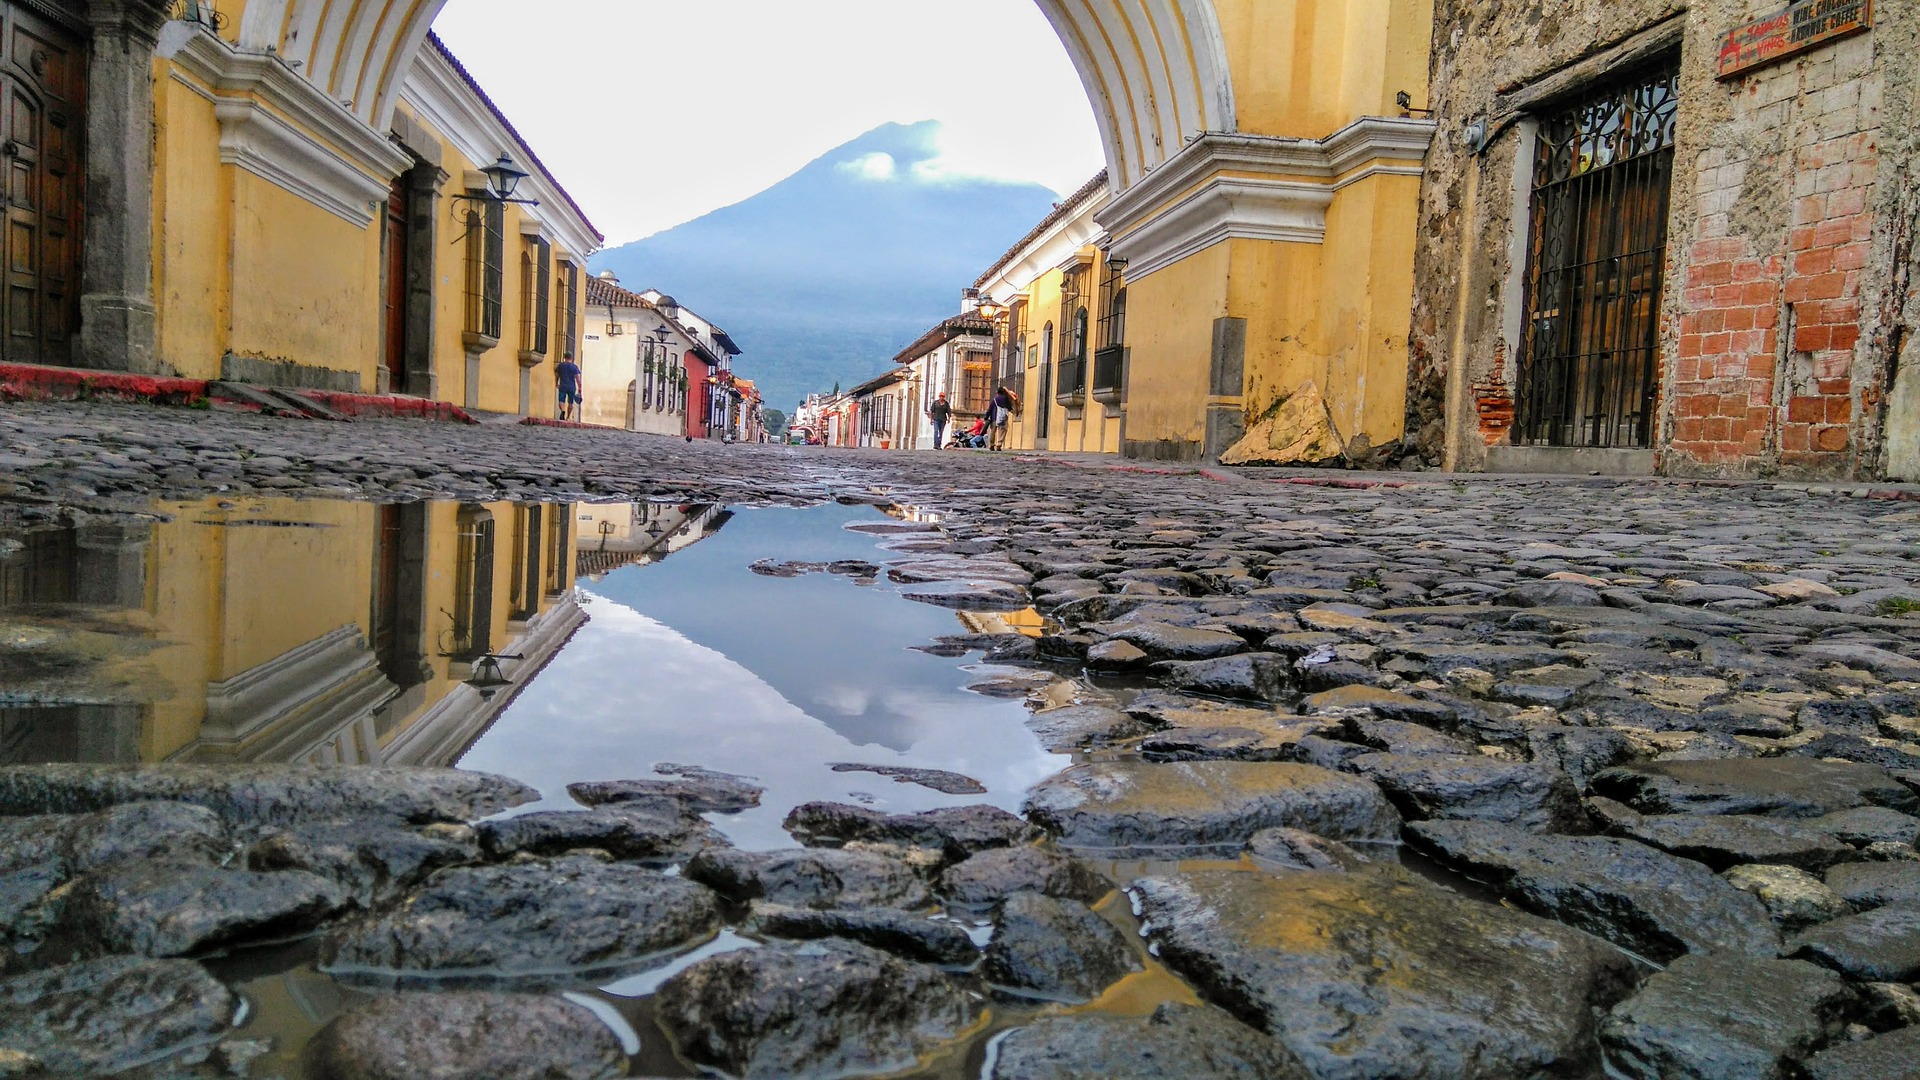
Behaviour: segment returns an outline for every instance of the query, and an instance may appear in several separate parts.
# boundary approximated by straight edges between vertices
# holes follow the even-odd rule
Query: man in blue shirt
[[[570,358],[563,358],[556,369],[557,389],[560,419],[570,421],[578,421],[582,399],[581,387],[582,373],[578,365]]]

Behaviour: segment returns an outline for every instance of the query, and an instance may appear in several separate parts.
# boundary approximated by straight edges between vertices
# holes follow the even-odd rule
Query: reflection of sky
[[[1017,811],[1026,789],[1068,763],[1043,751],[1024,724],[1025,706],[966,693],[965,661],[939,658],[909,649],[942,634],[964,632],[952,612],[903,600],[884,584],[867,587],[824,574],[788,579],[757,576],[745,568],[764,557],[819,562],[841,559],[882,560],[874,537],[840,529],[846,521],[880,519],[871,508],[831,507],[742,511],[721,533],[660,563],[626,568],[597,583],[587,601],[591,621],[460,761],[462,767],[511,775],[536,786],[556,805],[570,805],[563,790],[568,782],[647,776],[656,762],[691,764],[756,777],[768,790],[759,811],[713,818],[736,843],[756,849],[791,845],[778,823],[799,802],[870,794],[875,807],[893,812],[985,801]],[[990,789],[985,797],[955,797],[865,773],[833,773],[826,765],[838,761],[948,769],[972,776]]]

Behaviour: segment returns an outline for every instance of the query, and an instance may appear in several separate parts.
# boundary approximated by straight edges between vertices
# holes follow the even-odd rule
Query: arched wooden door
[[[0,194],[4,207],[4,297],[0,297],[0,360],[11,362],[69,364],[77,328],[82,224],[82,157],[85,50],[79,35],[23,4],[0,0],[0,165],[5,169]]]

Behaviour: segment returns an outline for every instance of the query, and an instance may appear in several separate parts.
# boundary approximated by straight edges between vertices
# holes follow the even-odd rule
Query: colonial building
[[[159,522],[91,524],[27,533],[20,540],[29,574],[0,573],[0,607],[83,604],[119,644],[73,666],[76,685],[46,688],[43,706],[0,710],[0,763],[278,762],[451,765],[586,619],[574,598],[574,528],[566,505],[289,502],[271,513],[313,528],[260,528],[258,509],[211,499],[165,506]],[[133,680],[110,659],[115,653],[144,658]]]
[[[938,323],[896,356],[894,361],[907,371],[906,407],[920,419],[901,449],[935,449],[933,431],[923,414],[940,395],[945,394],[952,412],[947,432],[965,428],[986,412],[992,396],[994,324],[977,311],[969,311]]]
[[[908,441],[917,437],[918,417],[908,405],[912,384],[908,368],[896,368],[855,387],[848,394],[852,398],[860,446],[881,449],[906,448]]]
[[[1105,255],[1098,246],[1107,240],[1095,217],[1110,201],[1108,176],[1103,172],[1058,206],[975,282],[969,307],[994,318],[996,329],[993,380],[1016,394],[1020,409],[1009,423],[1008,448],[1118,454],[1124,444],[1124,415],[1127,293],[1122,260]]]
[[[1914,118],[1920,15],[1911,5],[1844,0],[1704,0],[1682,8],[1662,0],[1574,0],[1501,6],[1451,0],[1438,4],[1433,97],[1439,128],[1420,205],[1410,418],[1423,450],[1454,468],[1920,479],[1920,359],[1911,329],[1920,313],[1913,240],[1920,201]]]
[[[374,64],[370,49],[393,35],[344,40],[324,5],[270,0],[226,3],[101,0],[52,5],[9,1],[0,6],[8,45],[0,82],[12,103],[8,133],[19,171],[9,255],[17,269],[0,359],[321,389],[410,394],[498,412],[554,414],[553,367],[577,350],[580,270],[602,238],[518,133],[422,21],[406,26],[409,47]]]
[[[741,349],[726,331],[657,289],[648,289],[639,294],[670,318],[693,342],[684,359],[690,385],[686,434],[694,438],[727,439],[730,433],[736,435],[741,395],[732,375],[732,358],[741,355]]]
[[[621,288],[610,273],[588,278],[586,290],[585,330],[582,351],[583,402],[582,417],[587,423],[661,435],[684,436],[688,430],[694,380],[687,370],[688,358],[704,348],[693,331],[670,318],[648,298]]]

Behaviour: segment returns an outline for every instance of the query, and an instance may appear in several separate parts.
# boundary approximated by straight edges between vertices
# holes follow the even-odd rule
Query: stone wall
[[[1524,274],[1531,154],[1529,100],[1564,94],[1678,44],[1681,76],[1653,446],[1659,470],[1674,475],[1887,476],[1889,449],[1914,440],[1920,419],[1887,406],[1914,313],[1912,236],[1920,183],[1912,174],[1916,69],[1920,67],[1920,12],[1906,5],[1879,4],[1875,29],[1724,82],[1715,79],[1722,34],[1779,8],[1778,0],[1704,0],[1681,12],[1662,0],[1443,0],[1436,9],[1433,102],[1442,133],[1428,162],[1416,287],[1409,425],[1428,459],[1483,468],[1489,446],[1510,442],[1524,333]],[[1483,123],[1491,141],[1476,155],[1463,134]]]

